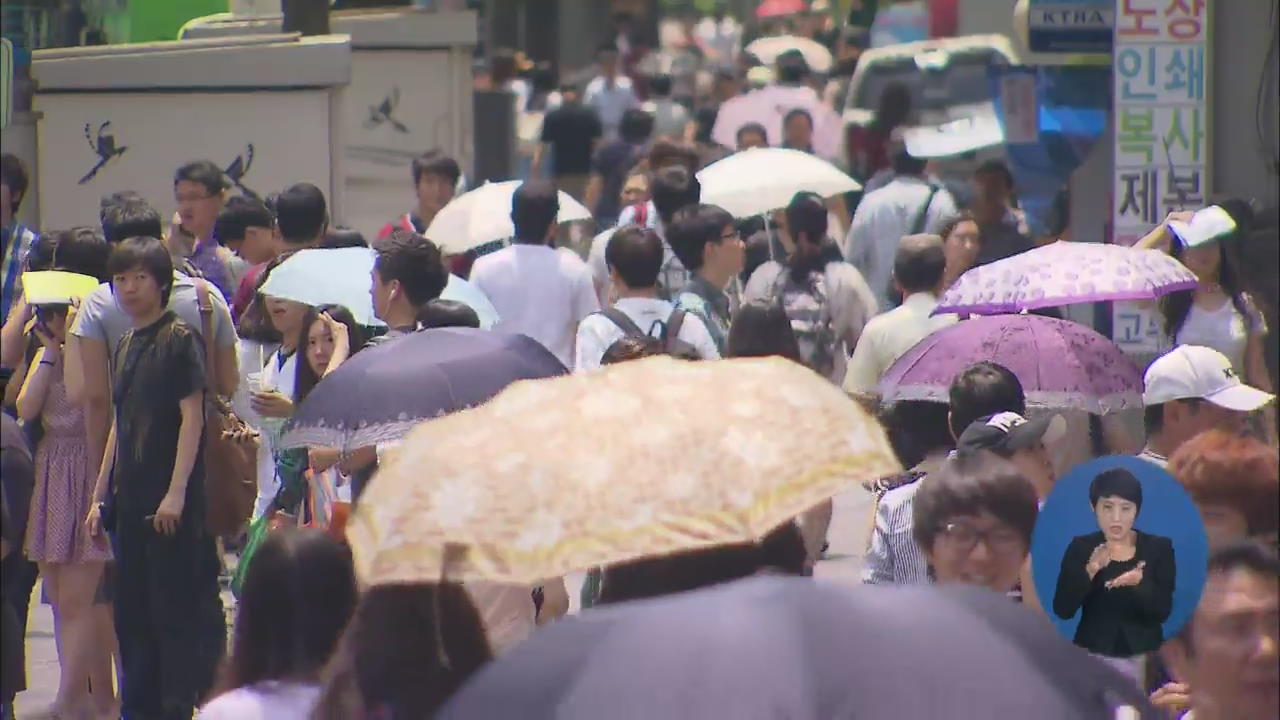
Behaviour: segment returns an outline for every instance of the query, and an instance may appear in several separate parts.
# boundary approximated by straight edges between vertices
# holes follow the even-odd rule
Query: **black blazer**
[[[1064,554],[1053,602],[1054,613],[1064,619],[1071,619],[1079,609],[1082,615],[1073,640],[1076,644],[1095,653],[1116,657],[1126,657],[1155,651],[1163,642],[1162,624],[1171,612],[1176,570],[1173,545],[1169,538],[1136,531],[1136,550],[1133,559],[1123,562],[1110,562],[1090,580],[1085,567],[1093,550],[1105,541],[1103,532],[1074,537]],[[1106,582],[1135,567],[1138,562],[1145,562],[1142,581],[1137,585],[1107,590],[1104,586]]]

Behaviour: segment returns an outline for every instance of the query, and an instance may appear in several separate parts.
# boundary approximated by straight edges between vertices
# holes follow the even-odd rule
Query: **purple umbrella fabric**
[[[933,314],[950,313],[989,315],[1096,301],[1151,300],[1172,292],[1193,289],[1197,282],[1195,275],[1178,261],[1161,251],[1101,243],[1057,241],[965,272],[943,295]]]
[[[993,361],[1007,368],[1021,380],[1029,405],[1057,409],[1078,409],[1102,415],[1142,406],[1142,373],[1136,364],[1113,342],[1082,324],[1036,315],[1021,314],[975,317],[936,331],[915,345],[889,368],[879,386],[882,401],[921,400],[947,403],[949,386],[958,373],[979,361]]]

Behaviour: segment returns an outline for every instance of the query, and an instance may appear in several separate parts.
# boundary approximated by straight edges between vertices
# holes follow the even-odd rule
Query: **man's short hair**
[[[445,267],[441,251],[433,242],[414,232],[401,228],[394,228],[389,236],[375,243],[375,269],[383,283],[398,280],[410,303],[419,308],[439,296],[447,284],[449,274]]]
[[[990,159],[978,166],[974,172],[974,176],[989,174],[998,176],[1011,190],[1014,186],[1014,178],[1009,168],[1005,162],[999,159]]]
[[[1013,464],[988,451],[978,451],[952,456],[922,484],[914,498],[912,535],[921,549],[929,551],[951,517],[977,515],[985,511],[1016,530],[1028,549],[1040,506],[1032,483],[1021,474]]]
[[[660,74],[651,78],[649,88],[653,96],[663,98],[668,97],[672,91],[672,76],[665,74]]]
[[[704,204],[686,206],[674,214],[671,224],[665,228],[667,240],[677,258],[689,272],[696,272],[704,263],[704,254],[707,244],[720,242],[724,228],[733,225],[734,219],[728,212],[716,205]]]
[[[620,121],[619,132],[621,138],[627,142],[637,144],[642,143],[648,139],[653,132],[654,124],[654,118],[652,114],[638,108],[632,108],[625,111]]]
[[[1212,428],[1184,443],[1169,459],[1168,470],[1183,487],[1198,506],[1217,505],[1233,508],[1246,520],[1248,535],[1270,534],[1280,530],[1280,451],[1254,437]]]
[[[801,117],[805,118],[810,129],[814,129],[814,121],[810,112],[803,108],[795,108],[786,113],[783,123],[784,127],[789,124],[793,117]]]
[[[788,50],[778,55],[775,62],[779,84],[798,84],[804,82],[810,72],[810,68],[802,53],[797,50]]]
[[[1025,395],[1020,381],[1010,370],[994,362],[982,361],[971,366],[960,372],[953,381],[949,390],[949,396],[952,432],[957,435],[978,419],[1002,412],[1014,412],[1025,417],[1026,413]]]
[[[287,188],[277,196],[275,205],[277,225],[285,242],[297,245],[317,240],[328,221],[327,205],[323,192],[316,186],[310,183],[298,183]]]
[[[108,277],[106,268],[111,249],[104,236],[97,228],[81,226],[61,231],[42,237],[41,242],[51,241],[55,247],[53,263],[53,269],[82,274],[96,278],[101,282],[106,281]]]
[[[802,232],[812,244],[821,244],[826,239],[828,227],[828,213],[824,200],[817,194],[810,192],[798,192],[793,197],[785,210],[788,231],[794,239]]]
[[[479,328],[481,324],[479,316],[471,306],[458,301],[442,299],[438,297],[427,302],[421,307],[417,318],[419,323],[424,329],[448,327],[462,327]]]
[[[329,229],[317,247],[325,249],[337,249],[359,247],[370,247],[368,241],[359,231],[349,227],[342,226]]]
[[[438,176],[444,179],[451,185],[456,185],[461,177],[461,169],[457,161],[452,157],[438,150],[432,150],[414,158],[411,165],[412,178],[415,186],[419,184],[423,176],[429,174]]]
[[[29,176],[25,165],[20,158],[11,153],[2,153],[0,157],[0,182],[10,189],[10,206],[11,212],[16,213],[27,191],[29,184]]]
[[[511,219],[514,227],[515,237],[520,242],[540,244],[544,242],[549,230],[556,221],[559,211],[558,191],[552,183],[544,180],[525,180],[514,192],[512,198]]]
[[[757,134],[764,140],[766,145],[769,143],[767,130],[763,125],[757,122],[749,122],[740,126],[735,134],[735,141],[740,145],[744,134],[753,133]]]
[[[637,226],[627,226],[616,231],[610,238],[606,246],[605,258],[607,267],[612,271],[616,271],[628,288],[637,289],[644,289],[656,287],[662,266],[664,251],[662,241],[653,231]]]
[[[124,239],[113,247],[107,261],[107,270],[109,281],[117,275],[136,269],[141,269],[153,278],[160,288],[160,303],[162,307],[167,306],[172,288],[174,268],[170,253],[159,238],[145,236],[137,236]]]
[[[130,237],[140,236],[160,238],[164,235],[164,222],[159,212],[137,193],[129,190],[103,197],[100,206],[100,221],[103,234],[108,244],[114,245]]]
[[[1269,580],[1275,580],[1280,573],[1280,560],[1275,546],[1252,540],[1248,540],[1226,545],[1212,552],[1208,561],[1207,576],[1230,573],[1243,570]],[[1194,620],[1194,612],[1178,633],[1177,638],[1183,642],[1189,655],[1194,651],[1191,630]]]
[[[596,56],[598,59],[605,55],[610,55],[618,56],[619,52],[617,46],[611,42],[603,42],[597,46],[596,52]]]
[[[677,165],[685,168],[691,173],[696,172],[701,161],[696,147],[686,143],[669,139],[659,139],[654,141],[650,147],[646,157],[647,164],[651,170],[657,171],[672,165]]]
[[[905,294],[935,291],[941,283],[946,267],[946,258],[942,238],[934,235],[916,235],[903,237],[895,254],[893,274]]]
[[[179,182],[186,181],[202,185],[210,196],[217,195],[229,189],[230,185],[222,169],[211,160],[196,160],[182,165],[176,171],[174,177],[175,187]]]
[[[913,156],[904,148],[895,153],[891,160],[892,167],[894,174],[898,175],[917,176],[923,174],[928,164],[928,160],[923,158],[917,158]]]
[[[265,204],[260,199],[241,196],[230,197],[216,219],[214,230],[215,237],[221,243],[244,241],[247,228],[254,227],[269,229],[274,227],[274,217]]]
[[[1117,467],[1105,470],[1099,473],[1090,483],[1089,492],[1090,505],[1095,507],[1100,500],[1106,497],[1118,497],[1133,503],[1140,509],[1142,504],[1143,496],[1141,483],[1132,472],[1124,468]]]
[[[655,174],[651,191],[652,199],[660,217],[665,225],[670,222],[678,210],[698,202],[701,194],[700,184],[692,172],[684,167],[672,166],[660,169]]]

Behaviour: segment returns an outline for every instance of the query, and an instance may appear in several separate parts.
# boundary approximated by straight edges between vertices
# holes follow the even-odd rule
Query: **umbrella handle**
[[[770,261],[777,261],[775,249],[770,230],[770,213],[767,211],[761,214],[764,220],[767,243],[769,250]]]

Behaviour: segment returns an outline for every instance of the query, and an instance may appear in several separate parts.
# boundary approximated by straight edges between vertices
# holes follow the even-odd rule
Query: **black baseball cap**
[[[1066,421],[1061,415],[1053,414],[1029,420],[1015,412],[1002,412],[975,420],[962,433],[957,442],[957,451],[989,450],[1006,457],[1020,450],[1028,448],[1040,441],[1048,445],[1055,444],[1066,435]]]

